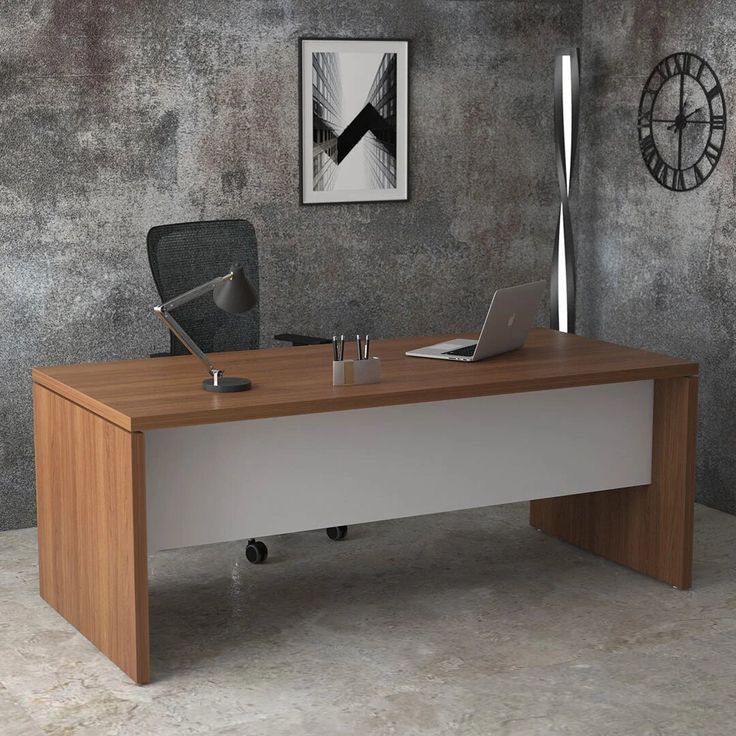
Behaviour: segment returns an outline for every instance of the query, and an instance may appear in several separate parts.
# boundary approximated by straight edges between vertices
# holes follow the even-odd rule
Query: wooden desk
[[[679,588],[691,585],[697,382],[697,364],[538,328],[522,350],[474,364],[406,358],[404,352],[438,338],[407,338],[373,343],[373,353],[383,359],[383,381],[373,386],[331,386],[331,345],[218,354],[216,362],[229,375],[243,375],[254,381],[252,392],[216,395],[201,390],[202,366],[189,356],[39,368],[33,370],[41,596],[139,684],[149,681],[147,554],[155,549],[530,499],[532,526]],[[356,482],[353,463],[363,463]]]

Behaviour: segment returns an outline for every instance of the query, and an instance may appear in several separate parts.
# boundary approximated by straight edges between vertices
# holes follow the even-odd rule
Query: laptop
[[[521,348],[524,343],[535,316],[546,285],[543,280],[513,287],[500,289],[495,292],[478,340],[455,339],[407,352],[406,356],[472,362]]]

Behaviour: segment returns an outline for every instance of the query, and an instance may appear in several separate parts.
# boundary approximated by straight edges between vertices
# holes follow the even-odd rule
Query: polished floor
[[[270,561],[260,567],[246,563],[241,544],[225,544],[158,554],[151,559],[151,604],[154,683],[138,688],[37,597],[35,530],[0,533],[0,735],[5,736],[160,736],[198,734],[233,736],[420,734],[614,736],[733,735],[736,716],[736,518],[697,506],[695,584],[691,592],[678,591],[547,537],[528,527],[526,506],[516,505],[353,527],[349,539],[334,544],[320,531],[269,539]]]

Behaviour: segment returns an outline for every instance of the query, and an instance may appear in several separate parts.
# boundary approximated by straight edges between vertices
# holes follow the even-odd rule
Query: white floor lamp
[[[569,201],[571,174],[575,161],[577,142],[579,110],[579,49],[575,48],[556,54],[554,82],[554,108],[555,152],[558,184],[560,193],[560,204],[550,283],[551,327],[564,332],[575,332],[575,295],[576,290],[575,255]]]

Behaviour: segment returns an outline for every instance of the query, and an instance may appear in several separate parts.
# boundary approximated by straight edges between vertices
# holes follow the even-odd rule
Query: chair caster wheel
[[[246,548],[246,558],[253,564],[259,564],[266,561],[268,554],[268,549],[264,542],[252,539],[248,541]]]
[[[330,527],[326,529],[326,533],[329,538],[334,541],[338,541],[344,539],[347,534],[348,526],[338,526],[336,527]]]

